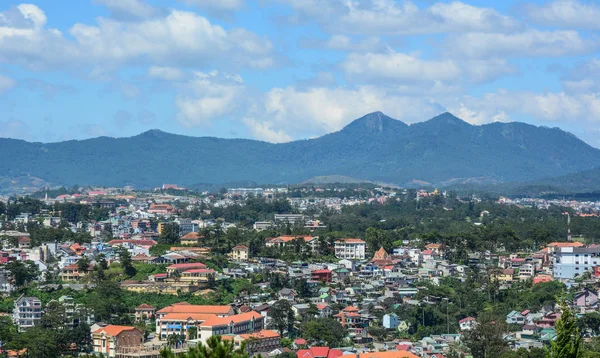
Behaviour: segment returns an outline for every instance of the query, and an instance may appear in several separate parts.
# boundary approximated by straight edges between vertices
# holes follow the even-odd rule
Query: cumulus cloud
[[[243,122],[253,136],[254,138],[265,141],[275,143],[279,143],[288,142],[293,140],[293,138],[282,130],[274,130],[272,121],[260,121],[254,118],[244,118]]]
[[[120,20],[127,21],[132,20],[147,19],[158,16],[163,15],[167,12],[165,9],[156,8],[146,3],[142,0],[95,0],[95,2],[104,6],[110,11],[112,17]]]
[[[178,119],[181,124],[187,127],[210,124],[214,120],[234,112],[239,106],[245,90],[242,79],[238,75],[222,74],[216,71],[213,71],[209,73],[195,72],[193,79],[186,83],[179,94],[176,99],[176,105],[178,112]]]
[[[468,60],[442,59],[426,60],[413,55],[396,52],[386,53],[351,53],[339,66],[351,79],[371,83],[391,83],[396,84],[400,82],[425,82],[440,83],[468,79],[475,83],[482,83],[496,78],[502,75],[516,72],[516,68],[504,59],[490,58],[483,60],[472,59]]]
[[[567,72],[565,76],[563,76],[562,82],[564,90],[570,93],[596,93],[600,92],[600,59],[596,58],[593,58],[580,64]]]
[[[421,8],[411,1],[379,0],[349,1],[339,0],[277,0],[280,2],[288,4],[295,10],[295,14],[289,19],[295,21],[310,20],[317,21],[323,28],[332,33],[345,34],[396,35],[408,35],[453,32],[466,32],[470,31],[487,32],[512,31],[523,27],[520,23],[514,19],[499,13],[494,9],[474,6],[456,1],[449,3],[436,3],[428,7]]]
[[[600,30],[600,5],[595,2],[582,3],[576,0],[556,0],[538,4],[533,3],[522,6],[521,11],[529,21],[535,24],[546,26],[555,27],[596,30]]]
[[[105,68],[116,67],[126,64],[152,64],[170,66],[201,66],[226,60],[234,66],[268,67],[274,64],[272,53],[273,46],[270,41],[242,28],[234,28],[227,30],[192,12],[172,10],[165,16],[133,22],[124,22],[113,19],[97,18],[97,25],[76,24],[69,29],[69,39],[59,30],[46,27],[46,17],[44,12],[35,5],[19,5],[16,10],[1,13],[0,28],[0,61],[21,64],[33,69],[63,69],[75,66],[93,66]],[[17,22],[20,26],[12,25]]]
[[[181,2],[188,5],[194,6],[202,10],[204,10],[212,14],[224,16],[229,16],[233,12],[239,10],[243,8],[245,4],[245,0],[178,0]]]
[[[469,33],[454,35],[445,43],[446,53],[450,55],[485,59],[491,57],[549,57],[572,56],[595,52],[600,46],[600,42],[595,39],[583,39],[577,31],[560,30],[556,31],[542,31],[534,29],[529,29],[522,32],[509,34],[497,33]]]

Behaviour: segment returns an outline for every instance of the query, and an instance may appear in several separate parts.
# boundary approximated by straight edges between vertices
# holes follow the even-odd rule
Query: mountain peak
[[[152,137],[156,138],[159,137],[163,137],[167,135],[169,135],[170,134],[159,129],[151,129],[139,134],[138,136],[143,137]]]
[[[383,133],[392,130],[407,127],[406,124],[398,120],[392,118],[377,110],[376,112],[370,113],[362,117],[355,120],[346,126],[343,130],[346,131],[356,131],[374,133]]]
[[[426,123],[442,124],[446,124],[464,126],[472,126],[469,123],[453,115],[453,114],[449,112],[445,112],[425,122]]]

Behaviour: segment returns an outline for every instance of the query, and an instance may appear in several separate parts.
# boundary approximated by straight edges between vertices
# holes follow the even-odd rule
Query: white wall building
[[[361,260],[365,259],[366,249],[366,244],[363,240],[356,238],[346,238],[335,241],[335,257],[342,259],[354,259]]]

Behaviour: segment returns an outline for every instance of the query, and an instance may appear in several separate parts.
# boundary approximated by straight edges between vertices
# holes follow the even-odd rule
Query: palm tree
[[[239,349],[235,349],[234,340],[222,340],[220,336],[210,336],[205,344],[200,342],[197,347],[191,347],[187,353],[178,355],[177,356],[168,348],[160,352],[160,357],[163,358],[241,358],[248,358],[248,354],[245,351],[245,341]]]

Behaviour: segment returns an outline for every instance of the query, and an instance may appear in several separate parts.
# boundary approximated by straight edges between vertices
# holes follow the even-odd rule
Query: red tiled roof
[[[257,319],[262,317],[260,314],[254,311],[249,312],[230,316],[222,317],[216,317],[206,321],[200,325],[206,327],[226,325],[230,323],[230,322],[237,323],[251,320],[252,318]]]
[[[142,304],[135,309],[137,310],[147,310],[154,309],[156,308],[152,306],[144,303],[145,304]]]
[[[107,325],[107,326],[99,328],[99,329],[91,333],[98,334],[104,332],[108,335],[111,336],[117,336],[124,331],[137,330],[137,328],[132,326]]]
[[[244,339],[254,338],[257,339],[278,338],[280,337],[280,334],[274,331],[270,330],[261,330],[261,331],[253,333],[245,334],[240,334],[240,336]]]
[[[216,314],[228,314],[231,310],[231,306],[221,305],[191,305],[187,303],[181,303],[168,306],[158,311],[158,313],[187,313],[185,314],[193,313]]]
[[[206,265],[202,263],[181,263],[179,264],[174,264],[167,267],[167,269],[186,269],[201,268],[206,267]]]
[[[184,273],[214,273],[215,271],[211,269],[201,268],[199,269],[192,269],[184,271]]]

